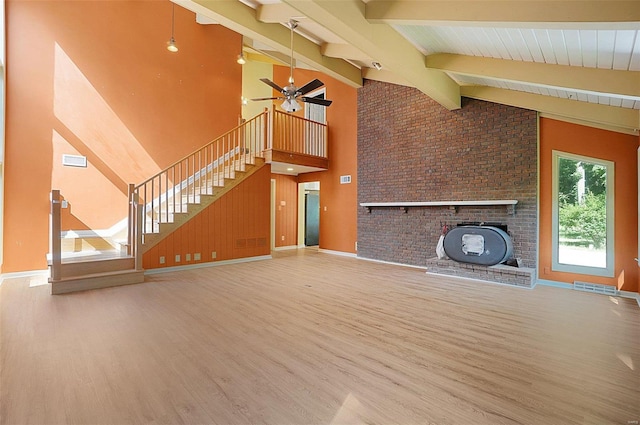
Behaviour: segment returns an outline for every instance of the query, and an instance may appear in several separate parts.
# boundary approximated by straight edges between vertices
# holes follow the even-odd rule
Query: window
[[[553,151],[553,215],[552,219],[553,245],[552,249],[553,257],[552,270],[602,276],[613,277],[614,271],[614,164],[609,161]]]

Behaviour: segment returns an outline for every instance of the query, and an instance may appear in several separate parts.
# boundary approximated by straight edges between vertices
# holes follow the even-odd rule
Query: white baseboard
[[[258,256],[234,259],[192,264],[186,265],[168,267],[152,269],[146,269],[144,272],[145,275],[150,275],[173,272],[180,271],[185,271],[195,269],[213,267],[234,264],[266,260],[272,259],[272,255],[265,255],[261,256]]]
[[[353,253],[331,250],[324,249],[318,248],[318,252],[348,257],[355,258],[357,258],[357,254]]]
[[[289,245],[291,246],[275,247],[274,246],[273,251],[279,251],[294,250],[299,248],[299,246],[295,245]]]
[[[49,277],[49,269],[45,270],[38,270],[28,271],[16,272],[6,273],[0,274],[0,286],[4,280],[12,279],[16,278],[35,277]]]
[[[537,279],[536,284],[537,284],[565,289],[573,290],[574,286],[571,284],[563,282],[559,282],[541,279]],[[617,290],[615,295],[610,296],[618,296],[624,298],[635,299],[640,307],[640,293],[636,293],[628,291],[623,291]],[[595,293],[598,295],[603,295],[599,294]]]

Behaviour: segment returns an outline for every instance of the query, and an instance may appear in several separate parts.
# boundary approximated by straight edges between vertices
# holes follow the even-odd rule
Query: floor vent
[[[589,283],[585,282],[574,281],[574,289],[577,290],[596,293],[600,294],[611,295],[616,295],[618,290],[613,286],[598,284]]]

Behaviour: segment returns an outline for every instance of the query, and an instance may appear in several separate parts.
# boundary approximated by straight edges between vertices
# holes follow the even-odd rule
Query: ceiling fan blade
[[[253,101],[257,101],[272,100],[278,100],[285,99],[282,97],[267,97],[265,98],[254,98],[249,100]]]
[[[315,98],[311,97],[300,97],[303,102],[315,104],[323,106],[330,106],[332,102],[331,100]]]
[[[266,78],[263,78],[259,80],[270,86],[276,90],[280,92],[283,92],[284,90],[283,88],[277,85],[277,84]]]
[[[320,87],[324,85],[324,83],[318,79],[314,79],[303,86],[296,91],[301,95],[303,95]]]

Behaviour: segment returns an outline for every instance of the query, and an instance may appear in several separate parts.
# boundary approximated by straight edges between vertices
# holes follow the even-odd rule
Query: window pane
[[[558,157],[558,263],[562,264],[601,268],[607,268],[607,166],[588,161]]]

